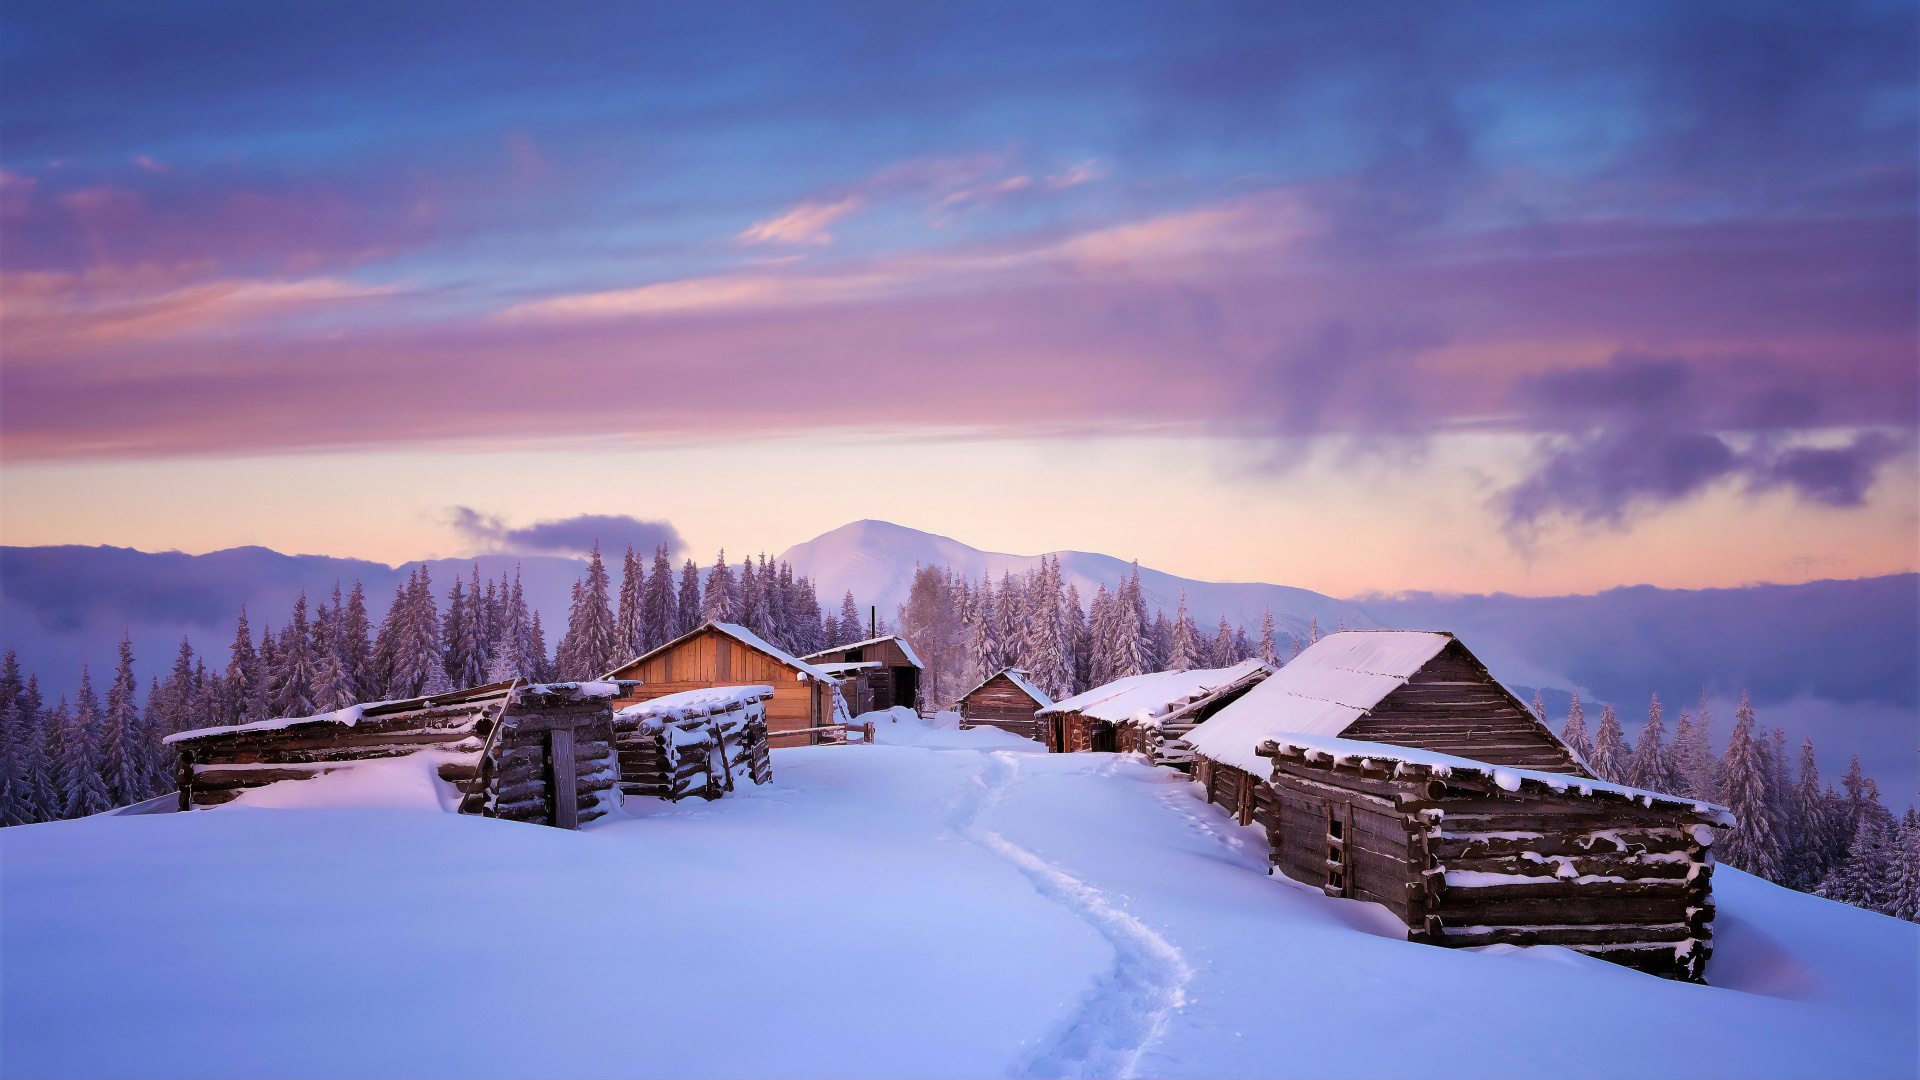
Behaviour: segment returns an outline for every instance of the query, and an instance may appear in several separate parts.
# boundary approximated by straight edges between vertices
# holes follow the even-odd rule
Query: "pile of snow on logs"
[[[735,789],[736,782],[768,783],[772,777],[765,704],[775,693],[770,685],[701,688],[660,697],[622,708],[614,717],[614,738],[619,758],[621,789],[626,794],[658,797],[674,801],[693,795],[714,800]]]

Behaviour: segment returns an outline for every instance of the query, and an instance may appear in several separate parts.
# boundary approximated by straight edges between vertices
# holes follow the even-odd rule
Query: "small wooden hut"
[[[460,812],[573,828],[600,817],[618,804],[618,764],[613,748],[612,698],[620,689],[613,683],[525,684],[517,680],[413,699],[357,705],[332,713],[181,732],[163,740],[176,750],[180,810],[215,806],[232,800],[248,789],[282,781],[306,780],[351,767],[357,762],[438,750],[444,758],[437,773],[461,792]]]
[[[812,745],[827,735],[837,741],[849,716],[836,679],[824,669],[790,655],[737,624],[708,621],[686,634],[624,664],[605,677],[627,684],[614,703],[615,709],[687,691],[744,685],[768,685],[774,689],[763,710],[769,735],[775,746]]]
[[[1271,864],[1287,876],[1337,896],[1380,903],[1406,923],[1410,940],[1441,946],[1558,944],[1665,977],[1700,982],[1711,945],[1713,827],[1733,824],[1723,808],[1598,781],[1448,633],[1348,632],[1329,636],[1187,735],[1210,798],[1268,831]]]
[[[1053,752],[1117,752],[1159,745],[1156,725],[1171,714],[1201,700],[1227,693],[1236,697],[1273,670],[1256,659],[1223,668],[1156,672],[1122,678],[1038,710],[1037,718],[1045,727],[1042,739]],[[1122,730],[1127,730],[1123,747]]]
[[[774,686],[760,685],[690,690],[626,706],[614,714],[614,740],[620,763],[620,788],[624,794],[659,797],[672,801],[695,795],[712,800],[732,791],[738,782],[768,783],[772,777],[765,703],[775,695]]]
[[[854,715],[899,706],[920,710],[924,666],[908,642],[898,635],[888,635],[832,647],[800,658],[844,678],[843,690]]]
[[[1038,711],[1053,705],[1049,696],[1032,684],[1030,672],[1008,666],[960,696],[956,708],[962,718],[961,727],[991,726],[1028,739],[1044,742],[1043,723],[1037,717]]]

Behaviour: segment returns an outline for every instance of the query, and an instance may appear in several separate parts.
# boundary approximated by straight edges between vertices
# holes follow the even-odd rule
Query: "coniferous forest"
[[[869,626],[851,592],[834,612],[823,612],[813,582],[763,555],[729,566],[724,551],[705,569],[686,558],[676,567],[664,545],[647,557],[628,549],[617,589],[597,546],[573,591],[566,626],[550,652],[539,613],[530,609],[517,577],[482,581],[477,568],[440,592],[423,567],[398,588],[376,626],[359,582],[315,602],[302,595],[276,629],[263,620],[256,632],[244,607],[225,650],[198,651],[184,639],[163,676],[150,676],[143,695],[130,642],[123,641],[103,697],[91,668],[82,668],[75,691],[48,704],[37,673],[23,673],[11,650],[0,661],[0,823],[10,825],[87,816],[172,792],[172,757],[160,740],[177,731],[334,711],[359,702],[402,699],[513,678],[550,682],[593,678],[710,620],[738,623],[795,656],[893,631],[908,639],[926,666],[927,704],[942,708],[1002,668],[1017,667],[1056,701],[1119,678],[1155,671],[1226,666],[1250,658],[1281,665],[1320,636],[1316,622],[1301,636],[1278,633],[1270,611],[1253,634],[1223,618],[1210,632],[1199,627],[1182,598],[1173,615],[1147,608],[1137,571],[1084,599],[1051,558],[1023,574],[971,581],[947,567],[920,566],[895,626]],[[1780,884],[1911,921],[1920,921],[1920,816],[1911,808],[1896,818],[1855,756],[1836,789],[1822,779],[1811,739],[1793,751],[1783,730],[1764,726],[1743,695],[1722,753],[1714,750],[1716,720],[1704,694],[1669,726],[1657,695],[1632,739],[1613,704],[1603,704],[1591,731],[1578,695],[1555,725],[1561,737],[1603,780],[1727,805],[1740,821],[1715,848],[1721,861]],[[1538,694],[1532,710],[1551,723]]]

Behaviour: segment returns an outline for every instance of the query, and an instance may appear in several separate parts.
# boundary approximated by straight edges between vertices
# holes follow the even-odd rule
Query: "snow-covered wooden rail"
[[[525,685],[516,680],[412,699],[357,705],[332,713],[181,732],[164,740],[176,749],[180,810],[220,805],[253,788],[272,783],[312,779],[363,761],[433,751],[454,755],[440,765],[437,773],[461,793],[460,812],[570,827],[596,819],[617,804],[619,763],[613,749],[611,699],[621,688],[612,682]]]

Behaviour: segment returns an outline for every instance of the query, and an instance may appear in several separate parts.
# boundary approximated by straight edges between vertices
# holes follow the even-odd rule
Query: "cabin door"
[[[918,669],[910,666],[892,667],[892,704],[903,705],[913,708],[917,701],[917,683]]]

